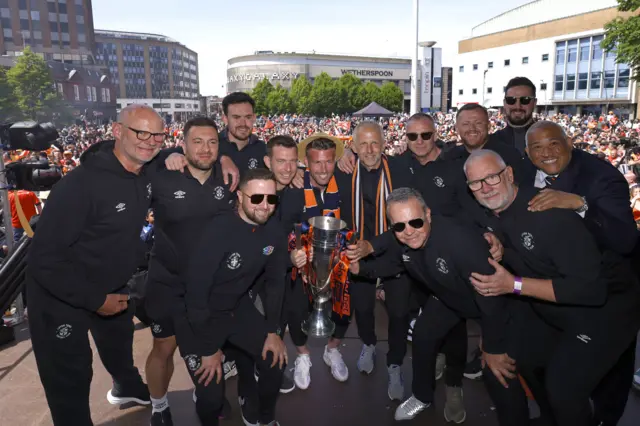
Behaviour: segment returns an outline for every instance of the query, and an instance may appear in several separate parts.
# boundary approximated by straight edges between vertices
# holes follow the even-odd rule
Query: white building
[[[617,0],[537,0],[499,15],[473,28],[471,37],[459,42],[457,59],[453,71],[453,107],[459,107],[467,103],[479,103],[487,107],[501,107],[503,103],[504,89],[510,79],[519,76],[527,77],[536,85],[539,110],[551,110],[568,113],[600,113],[608,109],[623,114],[636,115],[638,92],[637,84],[630,79],[630,70],[627,64],[615,64],[615,52],[603,52],[600,46],[604,33],[604,25],[618,16],[628,16],[617,11]]]

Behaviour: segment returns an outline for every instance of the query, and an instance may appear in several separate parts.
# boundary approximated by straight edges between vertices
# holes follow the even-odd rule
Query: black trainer
[[[472,360],[467,363],[463,374],[465,378],[472,379],[479,379],[483,376],[482,362],[481,358],[482,354],[481,350],[479,348],[474,351]]]
[[[293,369],[285,369],[283,376],[282,381],[279,392],[282,394],[286,394],[292,392],[296,387],[294,380],[291,376]],[[254,376],[256,381],[259,381],[259,372],[256,366],[254,369]]]
[[[259,426],[259,408],[257,404],[250,399],[242,397],[238,397],[242,418],[245,426]]]
[[[137,385],[132,385],[130,389],[120,385],[114,382],[111,390],[107,394],[107,399],[110,404],[115,405],[119,405],[129,403],[136,403],[142,405],[150,405],[151,403],[149,391],[147,385],[140,381]]]
[[[170,408],[168,407],[162,411],[153,413],[150,420],[150,426],[173,426],[173,423]]]

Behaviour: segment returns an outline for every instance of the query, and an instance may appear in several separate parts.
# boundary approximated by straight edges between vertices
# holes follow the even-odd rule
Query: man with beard
[[[337,159],[342,155],[344,148],[341,140],[322,133],[317,133],[303,140],[298,146],[298,158],[305,163],[307,168],[304,175],[304,189],[290,189],[285,192],[281,204],[283,225],[291,227],[292,223],[303,223],[313,217],[331,215],[337,218],[342,218],[343,212],[341,208],[343,188],[338,186],[334,173]],[[301,329],[302,322],[308,318],[310,305],[309,298],[305,291],[299,270],[305,266],[307,259],[304,250],[291,250],[290,257],[296,268],[288,285],[288,300],[283,313],[289,328],[290,336],[297,350],[297,357],[295,363],[294,380],[298,389],[307,389],[310,384],[310,369],[312,365],[310,359],[310,351],[306,343],[308,337]],[[347,331],[349,324],[348,319],[339,317],[335,312],[333,317],[336,327],[324,350],[323,357],[325,364],[331,368],[332,376],[342,383],[348,379],[349,372],[339,350],[339,346]]]
[[[194,346],[194,352],[185,356],[190,374],[196,386],[196,395],[209,395],[206,399],[197,398],[196,407],[202,424],[217,425],[224,399],[224,381],[222,375],[222,347],[228,344],[250,356],[260,372],[257,401],[251,398],[246,403],[258,406],[260,425],[276,426],[275,408],[283,371],[287,358],[285,345],[277,333],[280,325],[286,270],[287,241],[277,221],[268,221],[277,205],[276,183],[272,173],[265,169],[248,170],[243,176],[237,194],[238,210],[214,217],[203,230],[200,242],[191,253],[187,269],[183,276],[187,287],[185,299],[189,321],[198,344]],[[265,290],[268,300],[264,317],[259,313],[248,293],[264,272],[266,281]]]
[[[635,338],[640,324],[640,290],[634,279],[624,274],[616,260],[605,251],[601,254],[596,240],[581,217],[573,211],[555,208],[543,211],[531,211],[529,202],[538,190],[534,188],[517,187],[514,183],[513,172],[494,151],[481,150],[473,153],[465,163],[468,184],[480,204],[493,212],[486,217],[488,225],[500,233],[505,244],[504,266],[490,260],[496,271],[492,276],[473,272],[470,280],[480,294],[494,296],[506,294],[524,296],[512,310],[518,335],[522,337],[512,358],[532,391],[545,419],[559,426],[589,426],[606,420],[594,417],[589,399],[605,376],[617,362]],[[524,419],[524,410],[521,396],[497,409],[514,419]],[[499,392],[502,385],[488,379],[487,384]],[[509,392],[504,398],[514,397],[515,393]],[[512,381],[508,387],[520,386]],[[598,400],[594,400],[598,417]]]
[[[264,141],[259,140],[258,137],[252,134],[254,124],[256,120],[255,110],[255,101],[247,94],[243,92],[235,92],[228,95],[224,98],[222,103],[223,109],[223,120],[226,126],[220,135],[220,149],[221,155],[226,155],[230,157],[241,172],[252,169],[265,167],[263,159],[266,153],[266,147]]]
[[[583,219],[585,224],[595,237],[600,249],[611,266],[606,270],[615,283],[627,283],[635,274],[631,268],[631,256],[637,241],[637,233],[633,216],[628,200],[627,184],[620,172],[608,163],[600,160],[594,156],[578,149],[574,149],[570,140],[559,125],[549,121],[541,121],[532,125],[526,135],[528,156],[537,170],[532,186],[543,189],[529,202],[531,211],[544,211],[555,208],[573,211]],[[614,367],[606,376],[593,395],[597,419],[605,425],[615,425],[623,415],[634,369],[636,342],[633,341]]]
[[[83,155],[82,164],[57,184],[48,199],[30,249],[26,277],[30,332],[38,370],[44,388],[54,425],[92,426],[89,397],[92,374],[92,353],[88,336],[90,330],[101,359],[113,379],[113,387],[106,396],[111,404],[134,402],[146,405],[150,403],[148,390],[133,363],[133,304],[129,304],[127,283],[138,267],[140,244],[140,230],[150,204],[150,185],[145,165],[157,155],[165,139],[162,120],[154,110],[148,107],[134,104],[123,109],[113,127],[115,141],[104,141]]]
[[[151,420],[151,426],[169,426],[173,424],[166,393],[173,371],[173,356],[178,345],[183,356],[194,351],[195,342],[187,321],[184,298],[185,288],[180,278],[191,247],[206,225],[216,213],[233,209],[233,198],[228,185],[224,184],[221,166],[217,161],[219,143],[217,126],[213,120],[202,116],[187,121],[184,128],[184,152],[187,163],[184,173],[167,170],[163,162],[156,163],[150,173],[152,188],[152,204],[155,214],[155,241],[150,260],[146,296],[146,310],[152,320],[151,329],[154,339],[153,347],[147,359],[146,369],[153,408]],[[208,394],[195,395],[206,400]]]
[[[444,158],[448,160],[461,159],[465,161],[474,150],[485,149],[491,150],[498,153],[514,170],[517,183],[524,180],[532,173],[531,168],[523,159],[523,155],[515,148],[511,145],[506,144],[494,136],[489,134],[490,127],[489,116],[487,109],[479,104],[466,104],[456,112],[456,130],[462,142],[463,145],[452,148],[445,153]]]
[[[507,123],[506,127],[494,133],[492,137],[504,143],[514,147],[524,156],[526,147],[525,138],[527,131],[533,123],[533,116],[537,103],[535,86],[527,77],[515,77],[509,81],[505,89],[505,96],[503,101],[503,105]]]
[[[482,270],[489,274],[495,271],[488,262],[489,252],[488,247],[482,236],[448,218],[433,216],[419,193],[415,189],[401,188],[393,191],[387,199],[387,212],[394,241],[385,253],[351,264],[350,269],[354,273],[371,277],[390,277],[406,271],[432,294],[416,322],[413,337],[413,395],[399,406],[395,414],[395,420],[411,420],[433,402],[435,386],[434,370],[437,352],[447,335],[467,318],[479,319],[482,323],[487,357],[493,357],[497,370],[495,374],[504,382],[504,377],[512,378],[513,362],[506,353],[508,346],[506,331],[508,315],[505,298],[489,298],[477,294],[469,282],[471,272]],[[463,423],[466,417],[466,412],[453,410],[451,404],[446,404],[444,414],[447,422]],[[455,389],[447,385],[446,394],[448,400],[454,397]],[[462,369],[466,352],[466,335],[462,352]],[[461,382],[462,374],[461,368],[459,374]]]

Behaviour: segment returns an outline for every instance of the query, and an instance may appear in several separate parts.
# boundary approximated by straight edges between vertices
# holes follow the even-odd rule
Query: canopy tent
[[[395,115],[394,113],[386,109],[375,102],[372,102],[367,106],[360,110],[352,114],[353,116],[358,117],[387,117]]]

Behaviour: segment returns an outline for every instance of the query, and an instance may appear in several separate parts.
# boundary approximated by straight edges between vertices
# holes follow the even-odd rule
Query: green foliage
[[[328,116],[334,113],[345,113],[348,109],[348,96],[345,88],[337,84],[328,74],[323,72],[315,78],[312,90],[309,97],[311,105],[310,108],[313,114],[317,116]]]
[[[282,87],[279,83],[268,95],[266,101],[267,106],[269,115],[278,115],[286,113],[291,113],[295,112],[294,105],[288,90]]]
[[[605,25],[606,35],[601,45],[603,49],[609,51],[616,50],[616,61],[620,63],[624,63],[628,64],[632,71],[632,78],[637,81],[640,81],[640,16],[636,15],[628,18],[623,18],[619,17],[610,22]],[[618,10],[622,12],[636,12],[640,7],[640,0],[618,0]]]
[[[256,115],[264,115],[269,113],[267,99],[269,95],[274,89],[273,85],[269,81],[266,77],[258,83],[251,93],[251,95],[255,102],[255,111]]]
[[[403,91],[399,88],[392,82],[384,83],[380,89],[379,100],[379,104],[384,107],[391,111],[396,112],[401,112],[403,108],[404,99],[404,95]]]
[[[53,80],[44,59],[34,53],[27,47],[24,51],[22,56],[19,57],[15,66],[6,72],[7,81],[12,90],[17,106],[25,117],[35,120],[40,120],[52,117],[57,108],[60,107],[60,100],[56,91]]]
[[[354,76],[353,74],[347,73],[337,80],[337,85],[342,88],[347,92],[347,112],[352,112],[360,109],[367,105],[362,105],[363,99],[359,98],[360,89],[363,85],[361,80]]]
[[[17,105],[16,100],[13,94],[13,90],[7,80],[6,73],[6,69],[0,67],[0,121],[13,121],[22,119],[22,114]]]
[[[312,86],[308,79],[303,74],[295,79],[292,85],[290,95],[294,105],[295,111],[300,114],[311,114],[311,106],[309,98],[312,88]]]

